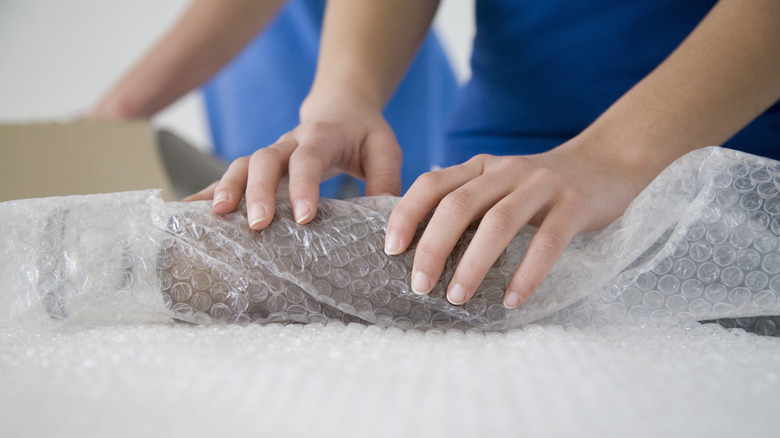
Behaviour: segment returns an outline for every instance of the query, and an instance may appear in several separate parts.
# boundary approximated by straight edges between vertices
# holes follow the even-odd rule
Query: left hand
[[[416,248],[412,277],[412,289],[419,294],[428,293],[440,278],[448,255],[470,223],[482,217],[477,231],[459,263],[447,291],[447,299],[454,304],[463,304],[473,296],[488,271],[520,229],[528,223],[539,228],[531,242],[526,255],[513,277],[504,298],[505,307],[514,308],[528,298],[542,282],[575,234],[604,227],[620,216],[645,185],[617,154],[607,152],[597,144],[588,144],[576,139],[545,153],[527,156],[504,156],[478,155],[465,163],[425,174],[418,178],[393,211],[388,222],[385,251],[390,254],[399,254],[408,247],[419,224],[432,209],[436,209]]]

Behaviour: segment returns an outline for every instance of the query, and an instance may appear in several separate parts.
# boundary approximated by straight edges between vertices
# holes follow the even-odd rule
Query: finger
[[[526,254],[511,281],[504,299],[504,305],[509,308],[514,308],[528,298],[538,288],[557,261],[575,234],[581,230],[576,213],[565,207],[559,206],[552,208],[542,222],[539,229],[532,239]]]
[[[183,198],[181,202],[188,202],[204,200],[209,200],[213,199],[215,189],[219,181],[215,181],[205,188],[195,193]]]
[[[258,150],[253,154],[249,161],[247,172],[246,201],[247,205],[247,215],[250,228],[257,230],[263,229],[269,225],[274,216],[276,205],[276,195],[279,184],[285,173],[288,166],[290,156],[296,147],[296,143],[293,136],[283,136],[275,144]]]
[[[310,222],[315,216],[319,198],[319,186],[322,180],[325,170],[335,165],[337,160],[343,152],[344,146],[340,136],[328,135],[327,131],[313,128],[313,130],[302,135],[298,146],[290,157],[289,166],[289,193],[295,219],[297,223],[302,224]]]
[[[439,204],[416,247],[412,275],[412,290],[418,293],[427,293],[433,288],[440,277],[447,258],[470,223],[480,217],[499,199],[503,198],[509,189],[506,179],[494,174],[480,176],[445,196]]]
[[[246,179],[249,157],[242,157],[233,161],[229,166],[227,170],[215,187],[214,191],[212,211],[216,214],[225,214],[235,210],[242,196],[246,186]]]
[[[415,234],[419,223],[430,213],[447,194],[482,174],[482,156],[478,156],[465,163],[436,171],[423,174],[417,179],[392,211],[388,219],[388,224],[385,239],[385,253],[395,255],[405,251]]]
[[[484,216],[475,234],[458,265],[448,288],[447,299],[453,304],[462,304],[471,299],[480,285],[489,270],[513,238],[528,221],[548,204],[551,194],[551,190],[543,188],[531,187],[526,186],[525,190],[516,190],[490,208]]]
[[[370,196],[381,195],[387,195],[398,196],[401,192],[402,183],[401,176],[402,153],[395,136],[390,132],[374,132],[367,137],[363,150],[361,160],[365,174],[366,186],[366,195]]]

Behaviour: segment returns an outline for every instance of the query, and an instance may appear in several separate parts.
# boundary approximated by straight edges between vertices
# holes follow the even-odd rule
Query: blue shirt
[[[325,0],[291,0],[285,5],[274,20],[229,64],[203,87],[215,151],[218,156],[229,162],[241,156],[250,155],[258,149],[273,144],[281,135],[298,126],[298,109],[310,89],[315,73]],[[430,34],[425,40],[406,76],[384,111],[385,117],[395,133],[404,154],[402,171],[403,189],[407,189],[418,175],[429,170],[435,161],[431,154],[441,148],[445,124],[457,92],[457,83],[446,56],[434,35]],[[320,194],[325,197],[357,196],[361,189],[354,187],[358,192],[344,193],[344,185],[354,183],[338,176],[335,180],[323,183]]]
[[[551,149],[581,132],[616,100],[660,64],[684,39],[714,6],[715,0],[637,0],[631,1],[597,0],[579,1],[477,0],[477,29],[471,63],[473,76],[461,94],[449,123],[444,146],[436,155],[436,160],[443,166],[458,164],[479,153],[506,155],[539,153]],[[723,146],[780,159],[780,105],[775,105]]]

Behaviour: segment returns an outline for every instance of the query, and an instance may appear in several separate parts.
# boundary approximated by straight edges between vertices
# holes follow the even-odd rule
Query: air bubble
[[[736,203],[739,197],[738,193],[730,187],[723,190],[719,191],[716,197],[716,202],[722,207],[729,207]]]
[[[738,287],[733,289],[729,294],[729,300],[733,305],[738,306],[746,303],[750,301],[751,295],[750,290],[744,287]]]
[[[775,216],[780,214],[780,197],[775,196],[764,200],[763,210],[769,214]]]
[[[672,271],[674,275],[680,279],[685,279],[690,277],[694,275],[696,271],[696,264],[692,260],[685,258],[679,260],[675,263]]]
[[[707,226],[707,230],[705,234],[707,241],[713,244],[720,244],[724,242],[728,239],[729,235],[729,231],[727,227],[722,223],[718,222]]]
[[[751,249],[745,249],[737,251],[735,263],[736,262],[737,267],[748,271],[756,269],[760,265],[761,261],[761,256],[755,251]]]
[[[635,281],[637,287],[642,290],[650,290],[655,286],[656,282],[656,277],[653,273],[649,272],[645,272],[638,275]]]
[[[718,302],[723,301],[726,297],[728,292],[725,286],[721,284],[717,283],[709,284],[705,289],[705,297],[712,302]]]
[[[769,283],[769,278],[764,272],[758,271],[754,271],[749,273],[745,276],[745,286],[749,289],[757,292],[765,288]]]
[[[755,186],[755,184],[750,177],[743,177],[735,180],[733,184],[733,187],[740,192],[744,192],[752,190]]]
[[[748,215],[747,220],[747,225],[750,230],[755,231],[761,231],[769,227],[770,217],[766,213],[758,211],[760,212],[752,212]]]
[[[643,298],[642,302],[647,308],[651,309],[655,309],[659,308],[663,305],[664,301],[664,296],[660,292],[654,291],[650,291],[645,294]]]
[[[681,290],[682,294],[689,299],[693,299],[699,297],[703,293],[704,289],[704,285],[701,281],[694,279],[689,279],[682,283]]]
[[[767,232],[765,232],[757,235],[754,240],[753,244],[754,248],[760,252],[765,253],[772,251],[777,247],[777,238],[773,235]]]
[[[741,196],[740,201],[740,206],[744,209],[748,211],[752,211],[757,210],[761,207],[762,203],[762,199],[758,193],[750,192],[745,194]]]
[[[229,307],[222,303],[216,303],[210,308],[209,314],[214,320],[226,322],[231,320],[232,313]]]
[[[671,271],[674,262],[671,258],[667,257],[658,262],[654,268],[653,267],[653,272],[662,275],[667,273]]]
[[[752,244],[753,240],[753,233],[749,230],[744,228],[740,228],[733,231],[729,240],[730,244],[735,248],[739,249],[746,248]]]
[[[744,276],[744,274],[742,270],[734,266],[730,266],[723,269],[720,276],[722,284],[728,287],[733,287],[741,284]]]
[[[760,335],[769,336],[774,336],[777,332],[777,327],[775,322],[770,319],[766,318],[762,318],[756,322],[755,327],[755,332]]]
[[[642,298],[642,293],[638,289],[634,288],[626,288],[621,292],[619,296],[619,300],[628,307],[631,307],[640,303]],[[780,281],[778,284],[780,285]]]
[[[683,296],[679,295],[674,295],[667,298],[666,303],[666,308],[674,314],[679,313],[685,311],[688,307],[688,303],[687,299]]]
[[[707,260],[711,256],[713,251],[711,246],[705,242],[696,242],[691,245],[689,251],[689,255],[694,261],[699,262],[703,262]]]
[[[736,258],[736,250],[729,246],[719,246],[714,249],[712,258],[714,262],[721,266],[727,266],[733,263]]]
[[[707,301],[703,299],[696,299],[690,303],[689,307],[689,311],[697,315],[703,315],[707,314],[711,311],[712,305]]]
[[[763,271],[770,275],[774,275],[780,273],[780,253],[775,252],[764,255],[761,265]]]
[[[170,294],[175,301],[182,302],[188,300],[192,295],[192,287],[186,283],[180,282],[176,283],[172,286]]]
[[[658,290],[664,294],[669,295],[677,292],[680,286],[680,282],[679,278],[672,275],[664,275],[658,282]]]
[[[192,298],[190,302],[193,308],[194,309],[201,312],[205,312],[211,307],[212,303],[211,299],[209,295],[205,293],[196,293]]]
[[[703,223],[695,223],[688,229],[686,233],[685,238],[690,241],[698,241],[704,236],[706,229]]]

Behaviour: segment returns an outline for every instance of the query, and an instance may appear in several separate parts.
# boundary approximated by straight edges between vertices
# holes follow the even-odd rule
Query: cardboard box
[[[219,161],[196,150],[168,131],[153,132],[147,122],[139,120],[116,122],[84,122],[69,124],[0,125],[0,201],[36,197],[99,193],[160,188],[166,200],[175,200],[201,189],[221,176],[226,166]]]

